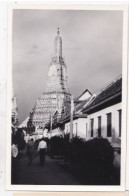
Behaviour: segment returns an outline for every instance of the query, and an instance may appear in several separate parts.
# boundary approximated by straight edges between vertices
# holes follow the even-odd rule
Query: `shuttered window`
[[[107,137],[111,137],[112,135],[112,117],[111,113],[108,113],[107,116]]]
[[[98,137],[101,137],[101,116],[99,116],[98,119]]]
[[[94,125],[94,119],[91,119],[91,137],[93,137]]]

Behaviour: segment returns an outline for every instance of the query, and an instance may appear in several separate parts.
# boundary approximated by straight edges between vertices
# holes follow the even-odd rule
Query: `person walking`
[[[11,147],[11,151],[12,159],[14,159],[15,160],[18,155],[18,148],[17,144],[15,144],[13,143]]]
[[[45,161],[45,156],[47,147],[47,143],[45,142],[43,138],[39,141],[38,149],[40,160],[40,165],[43,165]]]
[[[33,137],[32,139],[28,141],[27,146],[27,154],[29,158],[29,164],[28,162],[29,166],[31,164],[34,157],[35,151],[36,150],[35,145]]]
[[[12,157],[11,162],[11,183],[13,184],[17,184],[18,183],[17,172],[17,162],[18,150],[18,146],[16,142],[13,142],[12,146],[11,147],[11,159]]]

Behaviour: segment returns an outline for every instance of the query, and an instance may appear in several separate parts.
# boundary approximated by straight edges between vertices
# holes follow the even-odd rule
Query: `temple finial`
[[[62,39],[60,36],[59,26],[57,29],[57,34],[54,41],[54,56],[58,57],[62,57]]]
[[[59,28],[58,26],[57,34],[59,35],[60,31],[59,33]]]

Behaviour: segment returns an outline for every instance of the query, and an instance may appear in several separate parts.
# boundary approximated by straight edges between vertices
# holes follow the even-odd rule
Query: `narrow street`
[[[31,165],[28,165],[28,157],[23,153],[21,158],[17,160],[17,169],[16,167],[17,173],[17,178],[18,184],[23,185],[21,184],[32,185],[79,185],[80,183],[73,177],[71,173],[69,173],[66,167],[65,168],[63,164],[62,165],[63,161],[54,159],[52,159],[48,156],[46,156],[46,160],[44,166],[40,166],[39,163],[39,158],[37,155],[34,159]]]

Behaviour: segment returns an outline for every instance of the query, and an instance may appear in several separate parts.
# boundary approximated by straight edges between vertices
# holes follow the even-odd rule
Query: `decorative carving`
[[[58,27],[57,36],[55,37],[54,44],[54,54],[51,61],[49,69],[47,83],[46,88],[46,92],[43,92],[43,93],[39,99],[37,99],[36,103],[33,109],[32,116],[31,115],[33,125],[40,126],[44,126],[44,123],[50,120],[50,114],[53,114],[57,112],[57,116],[58,114],[61,118],[62,111],[64,110],[64,106],[69,104],[66,102],[69,102],[71,94],[70,94],[67,83],[67,68],[64,62],[62,55],[62,39],[60,36],[59,28]]]

